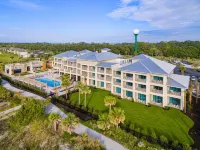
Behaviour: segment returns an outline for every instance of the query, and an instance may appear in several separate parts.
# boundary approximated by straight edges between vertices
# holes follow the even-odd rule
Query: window
[[[95,85],[95,80],[93,80],[93,85]]]
[[[121,88],[117,87],[116,88],[116,93],[120,94],[121,92]]]
[[[170,91],[177,92],[181,92],[181,89],[180,88],[170,87]]]
[[[138,84],[138,87],[141,88],[145,88],[146,90],[146,85]]]
[[[121,75],[121,71],[116,71],[117,76],[118,75]]]
[[[133,78],[133,74],[131,74],[127,73],[126,76],[131,78],[132,76]]]
[[[153,101],[155,101],[157,103],[162,103],[162,97],[160,96],[153,95]]]
[[[99,75],[103,78],[104,78],[104,75]]]
[[[102,71],[104,71],[104,68],[102,67],[99,69]]]
[[[146,101],[146,95],[138,93],[138,99],[141,100]]]
[[[126,85],[129,86],[133,86],[133,83],[129,82],[126,82]]]
[[[153,79],[157,81],[163,81],[163,77],[154,76]]]
[[[120,79],[116,79],[117,84],[118,83],[121,83],[121,80]]]
[[[95,69],[94,65],[93,67],[92,67],[94,71]]]
[[[158,86],[154,86],[154,89],[157,90],[161,90],[162,92],[163,88]]]
[[[95,76],[95,73],[92,73],[92,76]]]
[[[134,94],[130,91],[126,91],[126,96],[128,97],[132,97],[133,95]]]
[[[104,82],[101,82],[101,87],[104,87]]]
[[[180,105],[180,99],[176,98],[170,97],[169,101],[171,102],[169,103],[176,105]]]
[[[146,76],[142,75],[137,76],[140,78],[138,79],[146,79]]]

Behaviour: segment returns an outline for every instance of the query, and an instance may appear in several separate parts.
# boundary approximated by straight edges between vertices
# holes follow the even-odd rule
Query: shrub
[[[179,142],[177,141],[173,141],[172,146],[177,147],[179,146]]]
[[[163,135],[161,135],[160,138],[161,143],[166,144],[168,144],[168,139]]]
[[[169,110],[171,108],[168,106],[164,106],[163,110],[164,109],[165,110]]]
[[[155,132],[152,132],[151,135],[152,140],[155,144],[156,143],[158,138]]]
[[[145,106],[150,107],[151,107],[151,104],[149,103]]]
[[[184,144],[183,146],[183,150],[192,150],[192,149],[189,144]]]

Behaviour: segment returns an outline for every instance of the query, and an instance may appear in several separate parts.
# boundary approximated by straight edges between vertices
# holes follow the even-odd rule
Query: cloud
[[[123,5],[127,5],[133,2],[135,0],[120,0]]]
[[[41,9],[41,6],[37,3],[32,2],[28,1],[20,0],[12,0],[8,1],[11,2],[9,3],[16,7],[19,7],[25,9],[31,9],[36,10]]]
[[[143,21],[147,22],[151,25],[158,28],[167,28],[182,27],[186,27],[194,25],[200,25],[200,5],[199,0],[146,0],[137,0],[138,4],[133,4],[131,5],[132,0],[121,0],[122,6],[116,9],[109,13],[108,14],[109,17],[117,19],[127,19],[137,21]],[[126,3],[128,5],[122,5]]]

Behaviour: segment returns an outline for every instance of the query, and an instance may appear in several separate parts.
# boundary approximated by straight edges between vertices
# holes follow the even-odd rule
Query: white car
[[[195,76],[191,76],[190,80],[191,79],[193,81],[197,80],[196,79],[196,77]]]

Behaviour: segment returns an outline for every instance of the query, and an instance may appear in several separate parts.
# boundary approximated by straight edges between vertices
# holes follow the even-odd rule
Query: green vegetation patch
[[[123,99],[117,99],[117,102],[115,106],[120,107],[125,111],[126,121],[129,121],[134,124],[135,128],[141,128],[141,130],[144,130],[151,134],[152,132],[156,132],[157,136],[164,135],[170,140],[174,141],[177,140],[181,143],[188,144],[193,144],[193,140],[192,139],[188,134],[189,129],[193,126],[193,121],[179,110],[172,108],[169,109],[171,110],[165,110],[162,108],[155,106],[148,107],[143,104],[138,103]],[[87,95],[87,104],[89,108],[95,107],[93,108],[102,112],[108,112],[109,108],[104,105],[104,100],[105,96],[109,95],[111,93],[109,91],[98,89],[91,88],[91,94]],[[78,105],[78,92],[76,93],[71,94],[70,99],[73,103],[77,103]],[[81,95],[81,103],[83,106],[84,99],[84,95]]]

